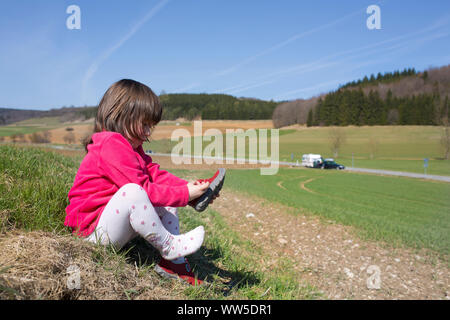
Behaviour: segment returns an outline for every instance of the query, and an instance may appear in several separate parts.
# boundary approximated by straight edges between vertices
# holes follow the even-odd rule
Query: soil
[[[266,201],[260,198],[246,195],[225,188],[211,206],[218,211],[232,228],[240,233],[244,239],[248,240],[263,248],[265,257],[260,260],[268,270],[272,269],[273,261],[284,259],[291,261],[294,269],[298,274],[299,281],[305,281],[319,290],[325,299],[450,299],[450,275],[448,264],[434,253],[427,250],[417,250],[395,247],[389,244],[365,240],[358,237],[357,230],[312,216],[305,212]]]

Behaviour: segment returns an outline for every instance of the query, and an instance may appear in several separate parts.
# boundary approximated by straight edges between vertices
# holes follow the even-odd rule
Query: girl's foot
[[[188,232],[180,235],[174,235],[169,233],[167,237],[162,243],[158,241],[155,234],[152,234],[146,239],[159,250],[162,257],[168,260],[172,260],[186,256],[191,254],[197,251],[201,246],[203,242],[205,232],[203,226],[200,226]]]
[[[193,273],[191,268],[186,258],[183,263],[177,264],[163,258],[159,262],[155,267],[155,271],[160,275],[165,278],[176,279],[180,279],[184,281],[193,286],[199,286],[203,284],[203,281],[197,278],[195,274]]]

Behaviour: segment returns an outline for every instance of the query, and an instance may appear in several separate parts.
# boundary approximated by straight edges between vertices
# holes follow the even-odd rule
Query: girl
[[[161,120],[162,108],[158,98],[148,86],[132,80],[124,79],[113,84],[105,93],[98,107],[93,134],[85,144],[87,154],[81,163],[68,196],[70,203],[66,209],[65,225],[71,228],[74,233],[90,241],[105,244],[112,244],[119,249],[136,236],[141,236],[154,246],[160,253],[162,257],[156,269],[160,274],[172,277],[180,277],[192,285],[198,285],[203,282],[195,278],[185,257],[199,249],[204,239],[204,227],[200,226],[184,234],[180,234],[176,207],[185,206],[202,195],[210,184],[206,181],[188,182],[163,170],[143,151],[142,143],[148,139],[154,126]]]

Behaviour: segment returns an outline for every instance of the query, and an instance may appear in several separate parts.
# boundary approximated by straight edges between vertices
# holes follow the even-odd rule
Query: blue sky
[[[114,82],[123,78],[130,78],[148,84],[158,95],[163,90],[168,93],[224,93],[239,97],[251,97],[276,101],[306,98],[335,89],[341,84],[369,75],[413,67],[419,70],[450,64],[450,1],[362,0],[328,1],[210,0],[134,0],[125,1],[83,0],[60,1],[53,0],[0,0],[0,107],[46,110],[63,106],[96,105],[107,88]],[[81,11],[81,30],[70,30],[66,27],[67,7],[74,4],[79,6]],[[366,25],[368,5],[379,5],[381,12],[381,30],[369,30]]]

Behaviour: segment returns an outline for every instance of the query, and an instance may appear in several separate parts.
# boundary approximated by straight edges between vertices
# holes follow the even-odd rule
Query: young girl
[[[158,273],[171,277],[180,277],[192,285],[197,285],[203,282],[195,278],[185,257],[199,249],[204,239],[204,227],[200,226],[189,232],[180,235],[178,215],[176,208],[185,206],[202,195],[208,187],[209,181],[188,182],[163,170],[143,151],[142,143],[148,139],[154,126],[161,120],[162,108],[158,98],[149,87],[136,81],[124,79],[115,83],[107,90],[99,104],[94,129],[94,133],[85,145],[87,153],[79,168],[68,196],[70,203],[66,209],[65,225],[71,228],[74,233],[90,241],[105,244],[112,244],[119,249],[136,236],[141,236],[154,246],[160,253],[162,257],[156,268]]]

